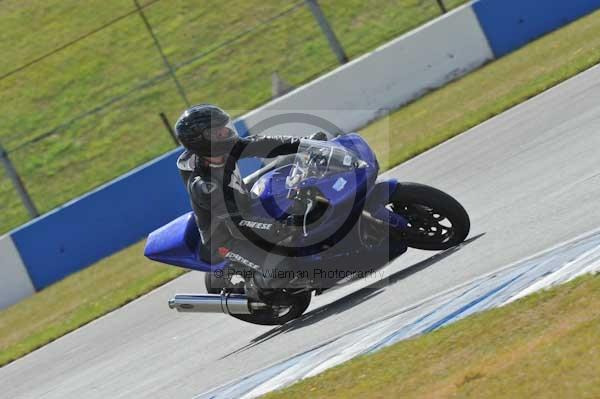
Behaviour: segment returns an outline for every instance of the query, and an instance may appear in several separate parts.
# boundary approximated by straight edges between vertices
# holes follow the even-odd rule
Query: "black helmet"
[[[229,152],[238,139],[238,134],[230,123],[230,116],[223,110],[215,105],[205,104],[200,104],[192,107],[183,112],[175,125],[175,132],[178,140],[186,149],[200,156],[218,156],[223,155]],[[223,135],[223,128],[227,128],[227,132]]]

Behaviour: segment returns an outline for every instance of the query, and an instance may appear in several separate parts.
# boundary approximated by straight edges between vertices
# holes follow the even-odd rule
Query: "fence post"
[[[179,146],[180,144],[176,137],[175,132],[174,132],[172,127],[164,112],[162,112],[159,114],[166,128],[174,142],[176,146]]]
[[[190,107],[190,103],[185,92],[176,75],[174,69],[168,60],[161,47],[160,43],[154,33],[152,27],[146,17],[138,1],[139,0],[132,0],[137,8],[138,12],[154,42],[154,44],[175,84],[178,91],[180,95],[188,107]]]
[[[437,0],[437,2],[443,14],[447,13],[447,9],[443,1],[444,0]]]
[[[305,1],[324,34],[326,37],[330,47],[336,56],[340,64],[348,63],[348,59],[342,46],[336,36],[321,8],[317,1],[318,0],[305,0]]]
[[[11,181],[15,189],[18,193],[31,218],[35,218],[40,215],[27,191],[14,166],[9,158],[7,153],[0,144],[0,161],[3,165],[7,176]]]

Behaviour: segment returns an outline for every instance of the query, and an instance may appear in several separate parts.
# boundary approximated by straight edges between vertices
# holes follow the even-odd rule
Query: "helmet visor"
[[[202,133],[203,138],[208,141],[216,143],[222,141],[228,141],[235,137],[238,135],[232,122],[228,122],[225,126],[216,127],[212,127],[204,130]]]

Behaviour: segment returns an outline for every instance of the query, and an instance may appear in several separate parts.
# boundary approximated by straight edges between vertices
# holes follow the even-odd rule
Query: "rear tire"
[[[271,306],[261,309],[256,309],[252,310],[252,314],[247,315],[243,314],[229,314],[240,320],[255,324],[264,325],[282,325],[293,319],[300,317],[309,306],[312,298],[312,291],[306,291],[293,295],[284,290],[273,290],[268,297],[265,298]],[[246,291],[244,281],[236,283],[227,278],[221,279],[213,276],[213,273],[206,272],[204,277],[207,293],[212,294],[220,294],[221,292],[232,293],[250,296]],[[234,269],[223,269],[223,275],[228,276],[235,276]]]
[[[221,292],[221,288],[218,288],[214,287],[213,289],[212,278],[212,273],[210,272],[205,272],[204,280],[207,293],[212,294],[218,294]]]
[[[470,226],[470,220],[466,211],[458,201],[444,192],[429,186],[415,183],[400,183],[390,199],[390,204],[394,212],[401,215],[410,222],[410,234],[404,239],[409,247],[426,250],[444,250],[455,246],[463,242],[469,234]]]
[[[286,312],[285,314],[280,315],[271,308],[260,310],[255,310],[251,315],[244,315],[232,314],[231,316],[243,321],[260,325],[283,325],[289,321],[300,317],[308,307],[311,301],[311,292],[305,292],[291,296],[290,297],[292,304]]]

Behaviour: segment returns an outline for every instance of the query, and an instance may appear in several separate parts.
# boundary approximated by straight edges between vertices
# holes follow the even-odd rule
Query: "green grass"
[[[22,71],[0,80],[0,90],[4,100],[0,104],[0,144],[12,151],[10,155],[39,209],[45,212],[173,148],[173,144],[158,115],[165,111],[172,123],[185,106],[172,81],[165,76],[153,85],[130,93],[137,86],[164,73],[164,66],[139,16],[134,14]],[[145,11],[171,63],[178,66],[199,53],[207,53],[204,57],[179,68],[177,74],[191,102],[216,102],[238,115],[270,100],[272,73],[276,71],[288,82],[298,85],[336,67],[336,60],[303,1],[285,2],[273,0],[192,1],[178,2],[145,0],[141,4],[150,4]],[[133,2],[112,0],[80,2],[73,0],[3,0],[0,9],[0,76],[75,38],[84,34],[133,9]],[[355,57],[439,15],[440,11],[434,0],[330,0],[320,2],[350,57]],[[0,172],[0,233],[27,221],[28,217],[8,179]],[[118,96],[126,96],[94,114],[68,122]],[[50,137],[25,147],[19,146],[65,123]],[[252,27],[252,32],[232,42],[227,47],[213,51],[220,44],[228,41]],[[266,25],[259,25],[289,8],[288,13]],[[467,0],[446,0],[453,7]]]
[[[595,64],[600,62],[600,34],[600,11],[570,25],[427,96],[392,114],[389,119],[374,123],[362,131],[375,148],[379,156],[388,155],[381,166],[388,168],[510,107]],[[0,365],[34,349],[121,305],[180,273],[177,269],[155,265],[142,258],[142,244],[137,244],[67,279],[0,313]],[[106,298],[115,300],[100,301],[99,297]]]
[[[600,276],[586,276],[563,286],[529,296],[510,305],[475,315],[434,332],[414,339],[403,341],[373,354],[360,357],[285,389],[265,395],[264,399],[291,398],[550,398],[600,398]]]

